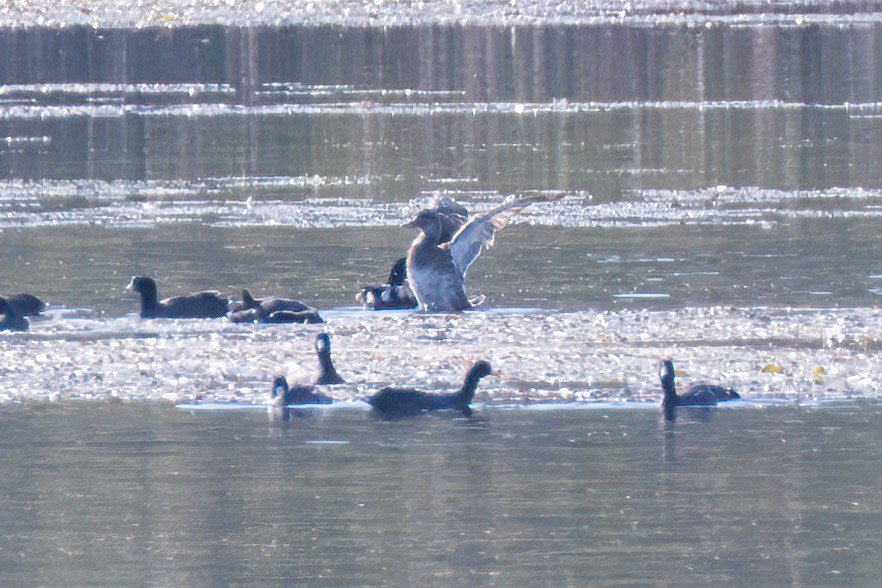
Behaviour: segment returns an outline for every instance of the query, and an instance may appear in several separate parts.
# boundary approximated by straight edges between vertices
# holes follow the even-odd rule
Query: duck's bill
[[[401,225],[401,227],[406,228],[417,228],[416,219],[411,221],[410,221]]]

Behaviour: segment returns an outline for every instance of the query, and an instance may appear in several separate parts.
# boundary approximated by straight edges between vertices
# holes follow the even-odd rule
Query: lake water
[[[592,26],[364,28],[1,29],[0,41],[0,292],[36,292],[53,306],[27,333],[0,333],[0,509],[0,585],[523,585],[650,584],[869,585],[879,576],[879,413],[882,270],[882,73],[880,24],[829,17],[809,24],[600,24]],[[450,196],[479,212],[517,194],[562,192],[562,201],[527,208],[468,271],[468,290],[486,295],[485,309],[460,316],[365,312],[352,307],[358,286],[382,281],[416,235],[400,226],[436,195]],[[202,289],[297,297],[322,309],[324,325],[235,325],[223,320],[141,321],[124,287],[135,274],[155,276],[162,296]],[[479,386],[475,418],[429,417],[388,423],[370,418],[359,399],[392,382],[434,391],[457,388],[468,365],[488,358],[495,372]],[[337,407],[278,422],[260,408],[274,373],[306,378],[315,367],[313,337],[330,333],[337,367],[348,383],[328,389]],[[657,361],[671,355],[684,382],[706,378],[732,385],[747,399],[734,407],[660,423]]]
[[[0,460],[4,473],[0,494],[0,579],[4,585],[270,586],[491,585],[517,586],[652,585],[669,581],[684,585],[867,586],[878,576],[880,547],[882,414],[877,407],[722,409],[708,419],[679,418],[675,425],[663,425],[656,410],[568,410],[478,409],[471,419],[428,416],[390,422],[372,419],[366,411],[347,408],[306,411],[287,422],[272,421],[264,410],[194,411],[139,405],[70,403],[29,408],[5,408],[0,413]]]

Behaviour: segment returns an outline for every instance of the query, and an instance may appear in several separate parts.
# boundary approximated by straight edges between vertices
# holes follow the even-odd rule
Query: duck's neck
[[[675,384],[673,380],[662,380],[662,385],[664,393],[664,397],[663,404],[666,406],[676,406],[678,397],[676,391]]]
[[[412,251],[434,247],[438,245],[437,239],[432,239],[428,234],[424,232],[420,232],[420,234],[416,237],[412,243],[411,250]]]
[[[141,317],[147,317],[152,316],[155,312],[157,301],[157,291],[155,287],[144,286],[139,292],[141,299]]]
[[[319,353],[318,356],[320,364],[320,374],[316,384],[333,384],[342,383],[343,380],[336,371],[329,352],[325,353]]]
[[[255,300],[249,290],[243,289],[241,293],[242,304],[245,309],[249,309],[254,308],[260,306],[259,302]]]
[[[393,266],[388,279],[388,284],[394,286],[402,285],[404,283],[406,276],[406,268],[405,261],[400,260]]]
[[[435,218],[433,221],[421,229],[421,234],[414,243],[415,244],[420,240],[420,244],[425,243],[429,246],[437,246],[441,243],[442,231],[441,222],[439,218]]]
[[[465,408],[471,403],[474,398],[477,386],[482,376],[478,375],[478,366],[474,366],[466,375],[463,385],[456,395],[457,404],[459,408]]]

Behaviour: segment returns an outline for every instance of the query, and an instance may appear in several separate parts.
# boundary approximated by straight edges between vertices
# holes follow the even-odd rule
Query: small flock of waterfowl
[[[512,217],[528,205],[538,202],[553,202],[561,197],[557,194],[544,194],[515,199],[485,213],[471,216],[463,206],[446,197],[422,212],[406,226],[421,229],[405,257],[396,261],[386,283],[362,289],[355,297],[365,309],[376,310],[417,308],[424,312],[450,313],[472,309],[483,301],[480,297],[468,299],[464,286],[465,273],[482,251],[493,244],[495,232],[505,226]],[[257,299],[246,288],[241,291],[241,302],[233,303],[213,292],[202,292],[159,300],[156,282],[151,277],[135,276],[127,288],[140,295],[140,316],[144,319],[226,318],[234,323],[323,323],[318,310],[298,300],[276,297]],[[446,394],[431,394],[410,388],[386,387],[366,399],[373,409],[385,415],[404,416],[435,410],[456,410],[468,415],[479,381],[491,373],[491,364],[482,360],[471,366],[459,391]],[[330,338],[322,332],[316,337],[315,347],[320,366],[320,376],[311,384],[290,385],[283,376],[274,377],[268,402],[277,407],[331,403],[331,398],[317,391],[316,386],[344,383],[332,363]],[[679,396],[675,390],[673,362],[662,360],[659,373],[664,393],[663,408],[666,419],[675,419],[677,406],[714,406],[718,403],[739,398],[734,389],[698,383]],[[30,293],[0,297],[0,330],[23,331],[29,328],[28,317],[37,315],[48,306]]]
[[[467,373],[463,385],[457,392],[444,394],[422,392],[413,388],[393,387],[385,387],[364,400],[379,414],[391,417],[414,416],[423,412],[438,410],[455,410],[467,415],[471,414],[470,405],[474,398],[478,383],[484,377],[491,374],[491,365],[486,361],[482,360],[475,363]],[[319,392],[316,387],[322,385],[342,384],[346,382],[338,375],[331,358],[331,347],[329,335],[321,333],[316,336],[315,347],[320,366],[319,375],[312,384],[296,384],[291,387],[284,376],[275,376],[271,387],[269,401],[271,405],[283,409],[293,406],[315,404],[332,404],[331,398]]]
[[[471,406],[479,381],[493,372],[489,362],[480,359],[467,372],[462,386],[458,391],[444,394],[422,392],[413,388],[385,387],[366,399],[373,409],[382,415],[396,417],[413,416],[423,412],[442,410],[460,411],[468,417],[471,413]],[[312,384],[298,384],[290,388],[284,376],[277,376],[273,381],[270,392],[270,404],[281,408],[300,405],[333,403],[331,398],[317,391],[316,386],[346,383],[335,369],[331,356],[331,344],[327,334],[321,333],[316,336],[315,347],[320,367],[319,375]],[[692,383],[682,395],[677,393],[675,383],[675,371],[672,360],[666,359],[659,363],[659,375],[664,395],[662,406],[666,420],[675,420],[678,407],[713,407],[722,402],[740,399],[740,395],[732,388],[706,383]]]

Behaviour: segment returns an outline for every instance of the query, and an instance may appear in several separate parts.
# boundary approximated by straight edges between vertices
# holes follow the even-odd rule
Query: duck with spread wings
[[[506,226],[513,217],[528,205],[539,202],[552,202],[558,200],[563,194],[542,194],[513,200],[482,214],[473,215],[448,237],[448,215],[438,209],[423,210],[416,219],[405,225],[420,229],[420,234],[413,242],[407,257],[407,272],[408,280],[421,310],[429,312],[459,312],[474,308],[464,290],[464,278],[469,267],[484,249],[492,246],[496,232]]]

